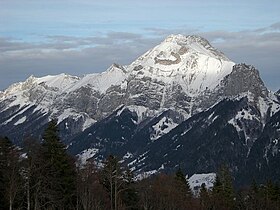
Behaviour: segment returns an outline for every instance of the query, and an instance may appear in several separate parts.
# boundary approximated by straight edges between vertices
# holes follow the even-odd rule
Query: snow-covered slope
[[[216,173],[208,173],[206,174],[193,174],[190,178],[186,177],[188,180],[190,187],[195,195],[199,195],[200,189],[202,184],[205,184],[205,187],[208,189],[212,189],[215,181],[216,179]]]
[[[177,113],[177,122],[164,122],[168,128],[162,129],[158,132],[160,124],[154,127],[155,132],[151,138],[155,140],[177,126],[181,122],[194,114],[207,109],[226,97],[234,97],[251,91],[255,98],[259,97],[262,105],[259,109],[269,109],[271,100],[266,100],[269,95],[256,70],[251,66],[241,64],[236,65],[222,53],[210,45],[208,41],[198,36],[184,36],[179,34],[169,36],[161,43],[141,56],[128,66],[122,66],[114,64],[105,72],[97,74],[90,74],[80,77],[63,74],[38,78],[32,76],[23,82],[12,85],[6,90],[0,93],[0,112],[3,117],[0,125],[11,126],[21,126],[31,118],[37,117],[57,118],[63,129],[67,130],[68,134],[80,132],[109,115],[123,105],[138,115],[138,124],[147,118],[157,116],[166,110],[172,110]]]
[[[89,157],[101,162],[108,154],[117,154],[139,175],[144,174],[149,175],[162,171],[172,171],[180,166],[190,174],[203,173],[216,170],[220,164],[227,162],[235,174],[247,169],[246,160],[249,158],[258,160],[259,151],[268,151],[261,155],[267,158],[268,162],[272,160],[278,161],[277,143],[279,138],[278,122],[280,106],[279,92],[275,93],[268,90],[261,79],[257,69],[250,65],[234,63],[218,50],[212,47],[206,39],[196,36],[171,35],[158,45],[141,56],[129,65],[125,66],[114,64],[105,72],[85,75],[81,77],[72,76],[64,74],[36,78],[32,76],[24,82],[14,84],[4,91],[0,92],[0,135],[8,135],[15,143],[20,144],[26,136],[40,137],[48,121],[53,118],[57,118],[61,137],[68,147],[68,151],[75,155],[84,163]],[[271,139],[263,146],[267,136]],[[264,160],[260,159],[254,166]],[[203,181],[205,177],[197,178]],[[254,170],[251,164],[250,168]]]
[[[122,105],[127,105],[137,112],[141,112],[144,106],[145,111],[142,115],[143,119],[148,116],[152,116],[160,112],[165,109],[173,108],[178,109],[185,119],[191,116],[191,98],[203,93],[206,90],[211,90],[215,88],[225,76],[230,73],[234,64],[220,52],[212,47],[205,39],[195,36],[172,35],[157,46],[140,57],[130,65],[125,67],[115,64],[103,73],[86,75],[81,78],[64,74],[35,78],[33,75],[24,82],[18,83],[11,86],[5,91],[0,93],[0,111],[4,111],[12,107],[17,107],[14,111],[14,113],[10,113],[10,118],[23,107],[36,106],[36,111],[49,114],[53,118],[58,118],[60,122],[70,116],[75,120],[82,118],[86,127],[110,114],[115,109]],[[5,123],[13,121],[8,119]]]
[[[191,95],[196,95],[206,90],[215,88],[223,78],[231,72],[234,63],[227,58],[219,51],[211,46],[208,41],[200,37],[196,36],[170,35],[162,43],[146,53],[131,64],[128,68],[131,72],[132,69],[132,74],[139,78],[149,77],[154,80],[161,81],[167,84],[179,83],[185,92]]]

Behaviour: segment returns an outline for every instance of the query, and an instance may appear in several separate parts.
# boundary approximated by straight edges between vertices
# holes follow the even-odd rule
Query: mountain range
[[[69,152],[74,155],[82,162],[92,158],[100,162],[110,154],[117,155],[122,162],[126,163],[137,176],[145,176],[162,171],[167,172],[172,172],[180,167],[190,175],[200,173],[215,173],[222,164],[227,164],[233,175],[236,184],[247,184],[252,178],[261,183],[268,179],[280,181],[280,90],[276,92],[268,90],[260,77],[258,70],[251,65],[234,63],[221,52],[213,47],[206,39],[198,36],[170,35],[161,43],[141,56],[129,65],[125,66],[114,64],[105,72],[85,75],[80,77],[63,74],[38,78],[30,76],[26,81],[14,84],[0,93],[0,134],[7,136],[20,146],[25,138],[29,136],[39,139],[48,122],[52,119],[57,119],[61,138],[67,146]]]

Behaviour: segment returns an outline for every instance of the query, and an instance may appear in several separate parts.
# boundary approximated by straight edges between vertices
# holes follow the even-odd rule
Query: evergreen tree
[[[66,152],[66,148],[65,147],[60,140],[58,133],[57,122],[53,119],[48,125],[43,135],[42,152],[42,156],[44,168],[43,170],[45,175],[43,179],[44,193],[45,197],[43,203],[47,203],[50,208],[63,210],[64,209],[74,209],[75,204],[76,200],[76,173],[74,161]]]
[[[210,200],[210,196],[205,184],[204,182],[201,186],[199,195],[200,205],[201,209],[205,210],[207,209],[211,209]]]
[[[259,196],[259,188],[255,180],[256,179],[254,179],[250,187],[248,195],[248,199],[246,199],[247,201],[247,205],[249,209],[257,209],[259,205],[258,203],[259,201],[258,194]]]
[[[180,167],[179,168],[175,174],[175,184],[174,182],[176,192],[175,192],[177,199],[178,206],[181,208],[188,207],[189,209],[193,208],[192,196],[192,192],[188,181],[186,178],[185,174],[182,171]]]
[[[222,166],[218,172],[216,178],[216,180],[214,184],[212,195],[214,209],[234,209],[234,204],[235,206],[234,199],[234,192],[232,183],[232,179],[228,168],[226,166]]]
[[[0,209],[8,209],[9,204],[8,200],[6,196],[6,192],[8,179],[6,171],[8,167],[7,162],[8,164],[8,154],[9,154],[12,147],[12,143],[10,141],[7,137],[0,137]]]
[[[0,205],[1,209],[8,209],[13,210],[16,199],[19,194],[21,183],[19,156],[19,153],[17,149],[7,137],[0,137],[0,201],[1,201]]]
[[[186,177],[182,171],[180,167],[176,172],[175,177],[175,181],[179,191],[184,195],[188,197],[189,198],[193,197],[192,196],[192,192],[190,188],[190,186],[187,179],[186,178]]]

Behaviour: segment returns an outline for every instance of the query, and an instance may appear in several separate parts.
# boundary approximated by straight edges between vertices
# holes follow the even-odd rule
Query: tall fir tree
[[[188,180],[187,180],[185,175],[182,171],[180,167],[176,172],[175,174],[174,181],[174,188],[177,199],[178,206],[181,208],[185,207],[192,208],[192,193]]]
[[[0,209],[8,209],[9,204],[8,200],[6,196],[7,185],[8,181],[7,172],[8,164],[7,166],[8,160],[8,154],[9,154],[12,147],[12,143],[10,141],[7,137],[0,137]]]
[[[218,172],[216,178],[216,180],[214,184],[212,194],[213,208],[216,209],[234,209],[235,205],[234,196],[234,191],[232,183],[232,178],[229,171],[228,167],[224,166],[222,166]]]
[[[60,141],[56,119],[49,122],[49,123],[43,135],[42,152],[42,156],[44,168],[43,170],[45,175],[43,181],[44,185],[45,197],[43,202],[47,204],[50,208],[55,209],[63,210],[64,209],[74,209],[76,200],[76,172],[75,165],[74,161],[71,156],[66,153],[66,148],[64,144]]]
[[[182,171],[180,167],[176,172],[175,176],[175,180],[178,186],[178,190],[179,190],[185,195],[189,198],[192,197],[192,193],[188,180],[187,181],[186,177]]]
[[[22,184],[21,180],[20,171],[19,152],[18,150],[7,137],[0,137],[0,205],[1,209],[7,209],[11,210],[14,208],[15,202],[19,194],[21,184]]]
[[[210,196],[205,184],[204,182],[201,186],[199,196],[201,210],[202,209],[204,210],[211,209],[210,200]]]

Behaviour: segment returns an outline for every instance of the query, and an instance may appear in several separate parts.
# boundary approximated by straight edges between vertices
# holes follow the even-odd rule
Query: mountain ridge
[[[246,168],[240,161],[244,158],[250,162],[250,152],[252,147],[255,152],[256,145],[269,146],[270,142],[263,144],[258,143],[264,134],[267,123],[274,119],[280,108],[279,94],[271,92],[265,87],[257,69],[250,65],[244,64],[236,64],[226,57],[223,53],[211,46],[207,40],[198,36],[170,35],[161,43],[145,53],[129,65],[123,66],[116,64],[111,65],[106,71],[98,74],[90,74],[79,77],[63,74],[38,78],[30,77],[24,82],[14,84],[7,89],[0,93],[0,134],[10,136],[19,146],[25,137],[31,135],[35,138],[39,138],[49,120],[54,118],[58,119],[58,123],[62,139],[71,153],[83,159],[90,158],[100,160],[110,153],[115,153],[121,157],[139,174],[149,171],[162,170],[172,170],[179,162],[183,160],[184,169],[193,172],[212,172],[216,170],[220,158],[230,163],[235,175]],[[198,154],[193,153],[207,143],[215,155],[209,160],[204,159],[208,164],[200,163]],[[235,157],[233,161],[223,152],[218,156],[220,150],[228,151]],[[204,157],[211,157],[209,150],[201,150]],[[175,158],[166,163],[165,154],[169,154]],[[189,149],[180,150],[180,146],[176,142],[187,145]],[[277,129],[273,134],[276,139],[279,132]],[[186,161],[192,161],[190,169]],[[189,152],[193,157],[183,155]],[[227,140],[223,142],[223,134]],[[250,166],[253,171],[258,170]],[[145,157],[150,163],[143,160]]]

